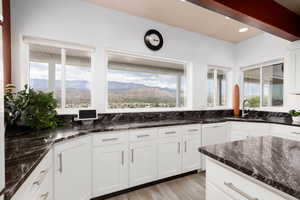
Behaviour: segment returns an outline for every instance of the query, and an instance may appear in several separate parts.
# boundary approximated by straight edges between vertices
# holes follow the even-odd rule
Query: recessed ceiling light
[[[249,29],[245,27],[244,28],[240,28],[239,31],[240,33],[245,32],[247,32]]]
[[[186,2],[186,0],[181,0],[182,2]]]
[[[232,18],[226,16],[225,18],[229,20],[230,19]]]

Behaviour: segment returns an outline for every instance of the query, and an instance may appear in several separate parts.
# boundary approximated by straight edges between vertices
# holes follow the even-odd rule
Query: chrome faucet
[[[243,101],[242,106],[242,117],[248,116],[247,115],[247,113],[245,113],[245,105],[248,101],[249,104],[249,100],[247,100],[246,97]]]

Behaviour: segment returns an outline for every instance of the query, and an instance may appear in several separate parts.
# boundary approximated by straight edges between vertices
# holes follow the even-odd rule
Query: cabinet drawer
[[[271,135],[278,137],[281,137],[287,139],[295,140],[300,141],[300,127],[296,127],[283,125],[273,125],[271,129]]]
[[[158,132],[159,132],[159,137],[176,137],[181,136],[181,133],[180,133],[182,130],[183,129],[175,126],[174,127],[170,127],[160,128]]]
[[[128,140],[128,131],[116,131],[106,134],[97,134],[93,135],[92,141],[93,145],[93,146],[108,145],[115,144],[126,143]]]
[[[50,150],[40,163],[27,179],[24,183],[19,189],[13,197],[12,200],[29,199],[35,199],[39,193],[39,192],[43,186],[47,185],[49,188],[52,184],[52,179],[53,173],[52,175],[53,170],[52,165],[52,159],[53,153],[52,155],[52,150]],[[47,182],[51,182],[48,185]]]
[[[227,194],[222,191],[213,184],[212,184],[208,181],[206,181],[206,200],[234,200],[228,196],[227,195]]]
[[[207,170],[206,175],[207,181],[211,183],[221,190],[226,194],[234,199],[245,200],[254,199],[265,200],[269,199],[284,200],[286,199],[271,190],[266,188],[270,186],[263,187],[265,186],[259,185],[254,182],[249,180],[251,178],[249,175],[249,179],[243,176],[238,175],[230,170],[218,165],[210,160],[206,160]]]
[[[52,178],[52,174],[50,175],[49,173],[45,179],[45,180],[41,186],[35,198],[35,200],[51,200],[53,199],[53,195],[52,180],[53,180]]]
[[[157,138],[157,131],[159,131],[155,128],[151,128],[147,129],[142,129],[132,130],[129,132],[130,138],[129,140],[133,142],[138,141],[143,141],[152,140]]]
[[[269,124],[264,123],[260,123],[244,122],[231,122],[231,130],[239,130],[250,131],[254,131],[269,132],[270,128]]]
[[[201,130],[202,126],[200,125],[186,125],[182,127],[183,133],[187,135],[194,134],[192,135],[197,134],[201,134]]]

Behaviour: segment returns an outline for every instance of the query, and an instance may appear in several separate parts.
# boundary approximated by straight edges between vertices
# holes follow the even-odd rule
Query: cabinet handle
[[[168,132],[165,132],[166,135],[175,134],[176,134],[176,131],[172,131]]]
[[[187,152],[187,141],[184,142],[185,146],[185,152]]]
[[[179,141],[178,144],[178,154],[180,154],[180,147],[181,149],[180,145],[181,146]]]
[[[47,200],[49,195],[49,192],[46,193],[41,195],[40,198],[42,200]]]
[[[220,126],[212,126],[212,128],[218,128],[222,126]]]
[[[293,134],[300,135],[300,132],[290,132]]]
[[[121,156],[121,164],[124,165],[124,151],[122,151]]]
[[[258,198],[254,198],[242,191],[231,183],[224,182],[224,185],[227,186],[227,187],[235,192],[236,192],[245,198],[249,200],[258,200]]]
[[[146,134],[144,135],[139,135],[136,137],[140,138],[149,137],[151,135]]]
[[[33,185],[37,185],[37,186],[41,185],[41,182],[44,177],[43,175],[47,173],[47,170],[43,170],[40,172],[39,179],[40,180],[33,182]]]
[[[63,171],[62,157],[62,153],[59,153],[58,158],[59,156],[59,172],[62,173]]]
[[[134,163],[134,149],[131,149],[131,162]]]
[[[102,142],[104,142],[115,141],[119,139],[117,138],[106,138],[108,139],[103,139]]]
[[[197,129],[189,129],[188,131],[191,132],[195,132],[199,130]]]

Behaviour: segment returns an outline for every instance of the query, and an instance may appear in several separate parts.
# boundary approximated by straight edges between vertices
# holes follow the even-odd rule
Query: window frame
[[[285,63],[283,58],[279,58],[281,59],[278,59],[261,63],[253,65],[246,67],[242,67],[240,70],[241,76],[241,85],[240,104],[242,107],[242,103],[245,97],[244,92],[244,72],[248,70],[255,69],[260,69],[260,103],[259,107],[251,108],[252,109],[261,110],[274,111],[278,111],[278,109],[282,110],[285,106],[286,99],[285,90],[285,76],[283,71],[283,104],[280,106],[263,106],[263,68],[266,67],[273,65],[280,64],[282,63],[284,66],[284,71],[286,70],[285,67]]]
[[[61,50],[61,63],[62,71],[61,82],[62,86],[61,90],[61,108],[57,108],[56,111],[57,109],[58,114],[77,114],[79,109],[94,109],[94,95],[93,88],[90,89],[91,95],[91,106],[89,107],[77,108],[67,108],[65,107],[66,103],[66,83],[65,85],[66,79],[66,56],[67,56],[66,52],[68,49],[89,52],[91,57],[91,74],[93,74],[95,64],[95,48],[87,45],[83,45],[69,42],[65,42],[34,37],[28,36],[23,36],[23,43],[25,50],[25,55],[24,57],[26,66],[26,73],[24,74],[23,81],[22,80],[23,85],[28,84],[29,86],[30,82],[30,45],[38,45],[49,46],[53,47],[58,48]],[[91,85],[93,85],[93,76],[91,76]]]
[[[219,66],[210,65],[207,67],[206,80],[207,87],[206,96],[206,105],[207,109],[228,109],[229,107],[229,101],[230,103],[228,96],[229,98],[230,86],[230,73],[233,70],[227,67],[223,67]],[[222,106],[216,105],[218,93],[218,89],[217,85],[218,81],[217,76],[217,72],[218,70],[224,72],[226,77],[226,102],[224,106]],[[214,79],[213,98],[213,106],[209,107],[208,104],[208,77],[207,77],[209,70],[213,70],[214,72]]]
[[[105,51],[105,85],[104,83],[105,89],[104,101],[105,105],[105,113],[127,113],[144,112],[148,112],[181,111],[192,110],[192,63],[186,61],[168,58],[163,57],[153,56],[147,55],[143,53],[138,53],[124,50],[120,50],[108,48]],[[146,59],[161,62],[166,62],[178,64],[182,64],[184,66],[185,70],[186,81],[185,102],[185,106],[183,107],[161,108],[129,108],[111,109],[109,108],[108,95],[108,79],[109,61],[109,57],[114,55],[121,56],[128,58]]]

